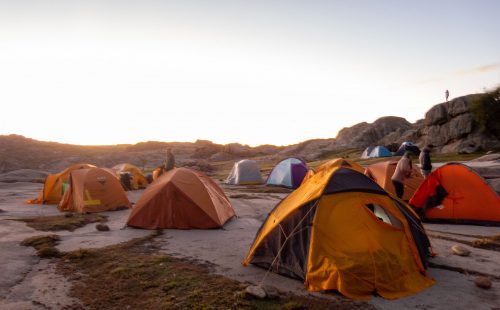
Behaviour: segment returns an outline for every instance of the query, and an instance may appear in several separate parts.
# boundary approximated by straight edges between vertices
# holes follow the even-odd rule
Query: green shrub
[[[499,85],[498,87],[481,95],[476,99],[472,102],[471,109],[472,114],[479,127],[482,132],[490,134],[497,137],[500,137],[500,87]]]

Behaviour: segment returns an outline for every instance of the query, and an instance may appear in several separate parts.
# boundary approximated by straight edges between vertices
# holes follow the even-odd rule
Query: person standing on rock
[[[402,199],[404,192],[404,185],[405,179],[411,176],[412,171],[411,152],[406,151],[398,162],[395,170],[391,180],[395,189],[398,198]]]
[[[446,89],[445,94],[446,102],[448,102],[449,95],[449,91],[447,90]]]
[[[431,162],[430,153],[432,151],[433,145],[429,144],[422,150],[422,151],[419,156],[420,167],[422,175],[426,178],[429,176],[432,170],[432,166]]]
[[[164,172],[168,171],[173,169],[175,165],[175,158],[169,147],[166,152],[166,158],[164,164]]]

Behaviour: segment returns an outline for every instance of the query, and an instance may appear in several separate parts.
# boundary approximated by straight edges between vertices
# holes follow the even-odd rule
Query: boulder
[[[100,223],[101,224],[97,224],[96,227],[96,229],[99,231],[109,231],[110,229],[108,225]]]
[[[490,289],[492,286],[492,281],[487,277],[483,276],[479,276],[474,279],[474,281],[475,285],[481,288],[486,289]]]
[[[448,115],[446,107],[447,106],[443,104],[439,104],[432,107],[425,115],[425,123],[427,126],[438,125],[444,124],[448,119]]]
[[[255,297],[259,299],[263,299],[267,296],[265,291],[264,290],[261,286],[249,285],[251,286],[246,287],[245,292],[249,295],[253,297]]]
[[[453,254],[461,256],[469,256],[471,253],[472,252],[468,249],[462,246],[458,245],[455,245],[451,247]]]
[[[396,131],[399,131],[401,135],[408,130],[412,129],[412,125],[404,118],[392,116],[388,116],[377,119],[374,123],[370,123],[363,122],[348,128],[344,128],[337,133],[336,144],[339,147],[353,147],[364,148],[369,146],[376,145],[379,140]]]

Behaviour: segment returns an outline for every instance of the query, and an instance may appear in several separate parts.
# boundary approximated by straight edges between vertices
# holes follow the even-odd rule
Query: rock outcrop
[[[336,144],[339,148],[343,147],[345,148],[349,147],[364,148],[366,147],[381,144],[378,142],[388,135],[399,136],[403,135],[407,131],[412,129],[412,124],[405,119],[400,117],[390,116],[378,118],[375,122],[370,124],[365,122],[340,130],[336,139]]]

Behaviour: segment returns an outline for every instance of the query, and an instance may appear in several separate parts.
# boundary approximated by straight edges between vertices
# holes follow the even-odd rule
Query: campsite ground
[[[24,201],[35,196],[43,185],[38,183],[18,182],[0,184],[0,225],[0,309],[64,309],[109,308],[142,309],[208,307],[207,303],[222,308],[280,308],[297,309],[302,305],[318,309],[326,308],[429,309],[489,309],[500,308],[500,249],[497,244],[484,249],[470,246],[474,240],[500,234],[500,227],[431,224],[425,225],[437,256],[431,260],[430,276],[437,280],[435,285],[416,295],[392,301],[377,297],[365,302],[354,302],[335,293],[310,293],[304,290],[301,282],[274,274],[253,266],[243,267],[241,263],[258,229],[271,209],[287,194],[287,190],[258,186],[223,186],[238,215],[219,230],[165,230],[161,233],[124,227],[129,210],[106,212],[109,231],[96,231],[94,222],[73,230],[39,231],[16,219],[61,215],[53,205],[27,205]],[[33,248],[20,245],[22,241],[30,237],[54,234],[60,236],[55,247],[64,254],[55,258],[39,258]],[[261,284],[275,287],[285,297],[281,300],[262,302],[242,297],[241,292],[246,283]],[[487,275],[493,282],[492,289],[485,290],[473,285],[476,275]],[[450,248],[455,243],[471,249],[472,254],[467,257],[453,255]],[[128,192],[131,201],[137,201],[142,191]]]

